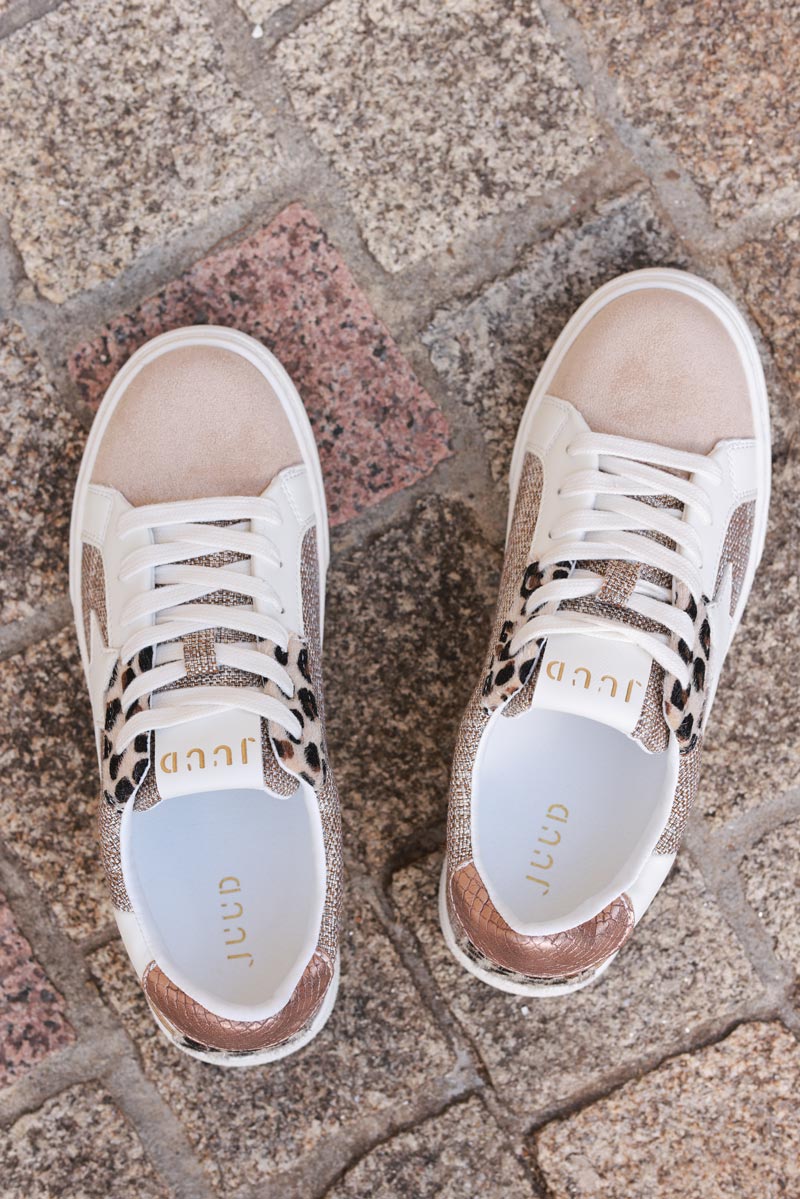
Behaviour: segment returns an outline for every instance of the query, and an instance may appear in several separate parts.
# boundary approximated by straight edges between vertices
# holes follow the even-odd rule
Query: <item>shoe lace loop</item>
[[[285,615],[278,589],[266,578],[250,574],[250,561],[259,562],[262,576],[281,566],[280,551],[268,532],[282,523],[278,505],[269,497],[226,497],[215,499],[156,504],[131,509],[119,519],[118,532],[121,539],[147,529],[154,543],[133,550],[122,559],[118,578],[124,583],[145,571],[152,572],[152,586],[126,603],[121,613],[122,629],[129,632],[120,651],[123,665],[131,661],[145,649],[152,648],[154,666],[135,676],[122,693],[123,712],[149,695],[149,706],[126,719],[116,738],[115,752],[119,753],[139,735],[236,708],[278,723],[294,739],[301,735],[301,726],[287,704],[256,686],[193,686],[165,691],[188,677],[182,638],[206,630],[228,630],[242,635],[242,640],[214,640],[216,664],[241,670],[272,683],[289,699],[294,695],[293,679],[264,643],[271,643],[285,655],[291,633],[281,618]],[[199,565],[197,559],[216,558],[220,565]]]
[[[695,633],[690,615],[675,605],[675,585],[682,582],[696,602],[702,597],[702,544],[698,531],[683,518],[686,509],[695,508],[704,524],[711,524],[712,510],[708,492],[699,479],[716,486],[723,478],[718,464],[704,456],[616,436],[582,432],[568,446],[570,457],[597,459],[597,465],[576,470],[565,479],[559,491],[563,507],[549,531],[549,548],[537,559],[541,572],[552,566],[569,567],[569,577],[558,577],[539,586],[526,601],[524,615],[528,618],[513,636],[509,651],[515,655],[526,643],[556,634],[581,632],[631,641],[643,647],[669,673],[688,686],[690,668],[670,644],[670,633],[692,645]],[[600,560],[632,562],[671,577],[670,587],[639,575],[626,604],[629,610],[662,627],[666,632],[651,631],[634,623],[604,618],[599,614],[561,608],[563,602],[597,597],[606,579],[584,564]],[[653,496],[666,497],[675,504],[656,507],[646,499]]]

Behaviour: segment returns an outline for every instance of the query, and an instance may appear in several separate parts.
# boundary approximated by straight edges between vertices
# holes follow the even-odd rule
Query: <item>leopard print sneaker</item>
[[[486,662],[459,731],[451,780],[446,858],[440,889],[440,919],[448,947],[467,970],[498,989],[533,997],[573,992],[598,978],[626,942],[670,871],[698,785],[702,746],[720,672],[745,606],[764,544],[770,489],[770,430],[765,383],[754,339],[733,303],[707,282],[678,270],[650,269],[619,277],[592,295],[567,324],[546,361],[523,415],[511,466],[509,524],[499,600]]]
[[[315,441],[302,403],[284,369],[260,343],[228,328],[198,327],[167,333],[143,346],[116,376],[98,411],[82,461],[72,517],[70,586],[81,653],[90,694],[101,776],[99,822],[101,855],[120,932],[157,1024],[175,1045],[196,1058],[232,1066],[266,1063],[292,1053],[320,1032],[332,1009],[337,990],[341,860],[339,802],[326,748],[321,659],[329,526]]]

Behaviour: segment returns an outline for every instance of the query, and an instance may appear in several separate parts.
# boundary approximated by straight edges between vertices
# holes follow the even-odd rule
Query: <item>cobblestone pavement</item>
[[[0,0],[0,425],[4,503],[0,682],[4,730],[0,800],[0,1194],[5,1198],[263,1199],[378,1196],[579,1199],[800,1195],[798,861],[800,857],[800,721],[792,646],[798,646],[800,207],[800,63],[796,6],[782,0],[645,0],[119,0]],[[605,981],[571,999],[533,1002],[491,991],[459,970],[442,946],[434,909],[451,746],[487,631],[503,538],[508,460],[516,424],[536,371],[562,322],[592,289],[618,272],[651,263],[686,265],[732,292],[749,316],[765,358],[774,416],[774,500],[766,554],[716,704],[700,798],[675,872]],[[231,323],[265,340],[297,378],[317,429],[334,527],[326,658],[332,745],[344,802],[349,876],[341,997],[325,1033],[293,1059],[257,1071],[227,1072],[180,1057],[158,1038],[117,940],[94,846],[95,777],[90,722],[66,598],[66,542],[72,486],[90,417],[114,371],[143,339],[179,323]]]

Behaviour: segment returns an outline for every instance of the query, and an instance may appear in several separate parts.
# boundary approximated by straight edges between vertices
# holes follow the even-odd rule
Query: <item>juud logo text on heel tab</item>
[[[159,762],[160,769],[166,774],[174,774],[184,769],[188,771],[220,767],[231,767],[239,764],[248,766],[248,743],[255,743],[255,737],[242,737],[237,756],[228,744],[221,744],[209,750],[198,747],[193,747],[187,750],[184,755],[179,755],[177,751],[170,751],[163,754]]]
[[[613,699],[618,698],[626,703],[630,703],[636,693],[634,689],[643,687],[641,680],[630,678],[624,685],[613,675],[606,673],[594,678],[591,670],[584,666],[578,666],[567,672],[565,661],[552,659],[545,665],[545,674],[553,683],[561,683],[588,690],[593,687],[598,693],[606,695]]]

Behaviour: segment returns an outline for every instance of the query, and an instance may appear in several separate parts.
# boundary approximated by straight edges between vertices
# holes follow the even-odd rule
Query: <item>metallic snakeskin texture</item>
[[[732,568],[731,615],[733,615],[740,598],[749,559],[754,528],[755,510],[755,500],[738,506],[731,518],[723,545],[718,573],[715,585],[715,594],[719,589],[726,566],[730,564]]]
[[[108,629],[105,578],[102,556],[98,548],[83,542],[82,547],[81,574],[81,585],[82,615],[86,645],[90,646],[90,612],[94,611],[100,626],[104,642],[108,646]]]
[[[680,755],[678,777],[672,807],[668,821],[654,850],[655,854],[672,854],[677,852],[698,789],[702,741],[700,737],[692,749]]]
[[[149,1001],[159,1014],[180,1034],[189,1038],[200,1047],[236,1053],[257,1053],[281,1044],[308,1027],[321,1007],[335,971],[327,954],[316,950],[287,1004],[275,1016],[259,1021],[235,1021],[216,1016],[188,996],[169,979],[153,960],[147,967],[142,979],[142,986]]]
[[[500,980],[522,986],[530,986],[533,982],[538,989],[556,988],[563,984],[564,980],[559,978],[546,979],[542,978],[533,979],[526,974],[506,968],[485,956],[474,944],[456,922],[452,922],[452,910],[451,912],[451,925],[453,938],[461,953],[482,970]],[[576,975],[572,975],[568,981],[572,984],[586,984],[597,975],[598,967],[591,967]]]
[[[449,874],[448,893],[451,921],[454,917],[463,931],[485,957],[505,969],[520,973],[529,979],[567,979],[599,965],[621,948],[631,935],[635,922],[632,906],[626,895],[622,895],[591,920],[569,930],[549,936],[525,936],[514,931],[499,914],[492,903],[474,863],[470,862]]]

